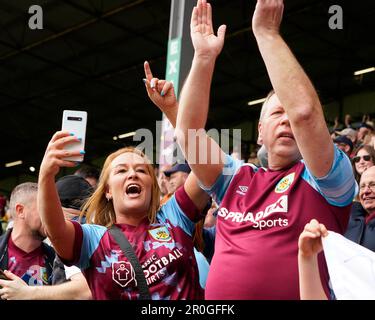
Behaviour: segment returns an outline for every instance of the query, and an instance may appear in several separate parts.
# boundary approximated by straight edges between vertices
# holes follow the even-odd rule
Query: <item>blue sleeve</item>
[[[325,177],[319,178],[314,177],[306,165],[302,177],[306,181],[326,199],[328,203],[334,206],[343,207],[349,205],[358,191],[358,186],[355,180],[351,163],[347,155],[335,145],[334,148],[334,159],[333,164],[329,172]]]
[[[198,268],[199,275],[199,279],[200,285],[202,289],[205,289],[207,279],[210,266],[207,260],[204,255],[195,248],[194,247],[194,252]]]
[[[199,182],[200,187],[212,197],[219,206],[234,176],[239,169],[243,165],[243,161],[233,159],[230,155],[226,155],[224,167],[222,172],[219,176],[216,181],[211,187],[207,187],[200,183]]]
[[[83,234],[80,258],[77,267],[83,270],[89,267],[91,257],[95,251],[98,247],[101,239],[107,230],[107,227],[91,224],[85,224],[81,225]]]
[[[173,195],[170,200],[169,200],[162,206],[157,214],[158,220],[165,223],[167,219],[173,226],[177,226],[181,228],[184,232],[190,236],[192,236],[195,227],[195,223],[184,213],[176,200],[176,195]]]

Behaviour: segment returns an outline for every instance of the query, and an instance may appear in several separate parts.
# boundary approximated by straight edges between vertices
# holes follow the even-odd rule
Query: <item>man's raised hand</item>
[[[226,27],[225,25],[221,25],[218,29],[216,37],[213,30],[212,17],[212,8],[210,4],[205,0],[198,0],[196,5],[193,9],[191,20],[191,35],[192,41],[195,51],[195,55],[199,57],[216,58],[220,53],[223,47],[225,35]]]
[[[257,0],[257,2],[252,21],[252,27],[254,35],[258,39],[261,37],[269,37],[278,36],[279,34],[280,25],[282,20],[283,12],[284,7],[283,0]]]

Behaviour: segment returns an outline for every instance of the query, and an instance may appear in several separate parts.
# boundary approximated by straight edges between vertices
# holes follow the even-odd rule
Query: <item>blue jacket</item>
[[[366,218],[367,213],[360,203],[361,202],[354,202],[352,207],[351,212],[350,218],[347,230],[344,235],[348,239],[353,241],[365,247],[366,248],[375,252],[375,219],[370,220],[366,225],[365,216]]]

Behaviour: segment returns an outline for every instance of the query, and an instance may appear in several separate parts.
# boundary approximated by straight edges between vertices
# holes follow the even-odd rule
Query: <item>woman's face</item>
[[[107,190],[106,195],[107,199],[112,199],[114,208],[116,215],[135,216],[141,217],[146,216],[151,202],[152,190],[152,177],[148,169],[148,166],[145,159],[139,155],[131,152],[126,152],[116,157],[112,162],[109,169],[110,171],[107,186]]]
[[[365,149],[360,149],[362,150],[359,150],[356,156],[355,158],[354,156],[353,160],[357,157],[361,157],[360,158],[358,162],[355,162],[355,167],[358,174],[361,175],[365,170],[374,165],[374,164],[369,154]],[[370,158],[369,160],[365,160],[364,157],[369,158]]]

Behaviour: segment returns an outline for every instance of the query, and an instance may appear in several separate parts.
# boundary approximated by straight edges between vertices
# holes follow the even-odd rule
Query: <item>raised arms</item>
[[[300,152],[308,167],[315,177],[324,177],[329,171],[333,162],[334,151],[333,143],[326,125],[321,105],[317,94],[311,82],[287,45],[281,36],[279,31],[284,8],[283,0],[258,0],[252,22],[252,29],[259,47],[260,52],[264,61],[273,87],[280,101],[286,112],[297,144]]]
[[[211,186],[223,170],[224,155],[219,146],[202,131],[198,134],[197,130],[205,128],[209,105],[210,88],[216,59],[223,47],[226,27],[225,25],[220,26],[216,36],[214,33],[212,22],[212,10],[211,5],[204,0],[198,0],[196,7],[194,7],[191,20],[191,36],[195,52],[191,69],[181,93],[179,111],[177,119],[176,133],[178,141],[192,169],[200,181],[206,186]],[[202,155],[207,156],[207,160],[205,164],[200,160]]]

